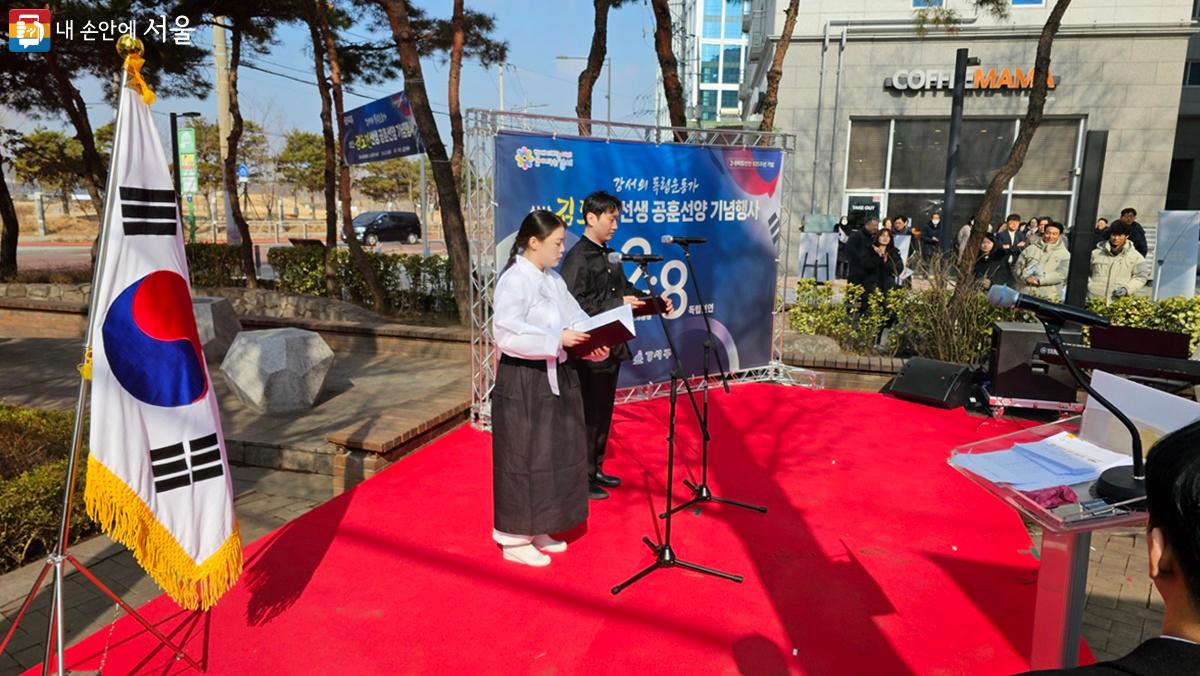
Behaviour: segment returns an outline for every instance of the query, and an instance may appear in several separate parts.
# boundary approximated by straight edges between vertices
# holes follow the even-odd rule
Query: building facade
[[[675,52],[680,64],[680,73],[685,92],[685,108],[688,112],[689,122],[704,125],[739,123],[741,119],[739,91],[745,71],[747,38],[743,28],[748,0],[675,0],[672,4],[672,16],[675,27]]]
[[[955,50],[966,47],[981,63],[968,69],[955,213],[946,219],[956,226],[968,222],[978,206],[988,182],[1006,158],[1027,108],[1038,37],[1054,1],[1014,0],[1007,20],[976,11],[971,0],[940,0],[959,17],[953,33],[931,25],[923,36],[915,20],[915,9],[931,0],[816,0],[802,3],[783,70],[775,128],[796,132],[798,151],[793,158],[790,206],[794,213],[847,214],[858,220],[871,213],[908,216],[923,221],[942,205]],[[1072,225],[1077,207],[1084,134],[1091,129],[1109,131],[1100,200],[1100,214],[1115,218],[1124,206],[1136,207],[1141,223],[1152,227],[1166,202],[1181,108],[1181,91],[1190,38],[1195,32],[1193,0],[1146,0],[1135,4],[1100,0],[1075,0],[1067,11],[1052,50],[1052,90],[1022,169],[1009,185],[993,217],[994,222],[1015,211],[1025,217],[1046,216]],[[754,123],[760,114],[767,73],[784,20],[785,0],[753,2],[744,22],[748,35],[748,66],[740,94],[746,123]]]
[[[1184,71],[1179,119],[1175,139],[1175,144],[1167,195],[1167,209],[1200,210],[1200,34],[1190,39]],[[1193,6],[1193,19],[1200,22],[1200,0],[1195,0]]]

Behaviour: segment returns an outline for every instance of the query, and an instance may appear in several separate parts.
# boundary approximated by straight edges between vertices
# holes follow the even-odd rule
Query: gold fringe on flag
[[[132,551],[137,561],[177,604],[188,610],[206,610],[215,605],[218,599],[235,584],[243,569],[243,557],[239,528],[235,520],[233,532],[214,554],[200,564],[195,563],[137,494],[110,470],[90,454],[84,497],[87,513],[112,538]]]
[[[118,40],[116,47],[119,54],[125,58],[124,67],[128,75],[128,86],[140,93],[146,105],[153,105],[157,97],[145,81],[141,73],[141,69],[145,62],[142,56],[144,52],[144,46],[141,40],[131,35],[122,35]]]

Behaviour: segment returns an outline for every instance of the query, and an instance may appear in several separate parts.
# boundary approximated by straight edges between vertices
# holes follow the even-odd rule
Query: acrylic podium
[[[963,468],[950,465],[981,488],[1019,512],[1025,519],[1039,525],[1043,532],[1033,628],[1031,665],[1034,670],[1077,666],[1086,591],[1091,533],[1100,529],[1146,525],[1146,512],[1122,506],[1113,508],[1094,508],[1086,513],[1080,505],[1096,500],[1092,481],[1070,486],[1080,501],[1047,510],[1023,493],[1005,484],[996,484]],[[983,453],[1010,449],[1014,444],[1037,441],[1065,431],[1085,437],[1080,431],[1081,417],[1067,419],[956,447],[950,455]],[[1144,506],[1144,502],[1132,506]]]

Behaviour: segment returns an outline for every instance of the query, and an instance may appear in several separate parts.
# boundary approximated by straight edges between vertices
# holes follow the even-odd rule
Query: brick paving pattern
[[[236,494],[235,503],[244,543],[248,543],[300,516],[331,497],[332,486],[328,476],[249,467],[234,466],[232,470]],[[145,574],[125,548],[100,535],[78,544],[71,550],[84,565],[132,606],[137,607],[161,594],[156,584]],[[121,613],[115,604],[68,566],[65,581],[67,641],[69,645],[109,626]],[[50,606],[50,585],[46,583],[18,628],[12,643],[0,658],[0,674],[16,674],[41,662]],[[43,562],[36,562],[0,577],[0,638],[8,632],[13,619],[41,570]]]

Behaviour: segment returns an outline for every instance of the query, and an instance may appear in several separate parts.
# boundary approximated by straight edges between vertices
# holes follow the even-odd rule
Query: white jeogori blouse
[[[518,255],[513,265],[501,274],[495,290],[493,326],[496,344],[502,353],[521,359],[546,361],[550,390],[558,396],[557,364],[568,357],[561,345],[561,331],[588,317],[571,294],[561,276],[553,270],[543,271],[522,255]]]

